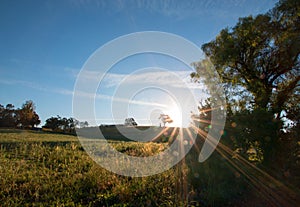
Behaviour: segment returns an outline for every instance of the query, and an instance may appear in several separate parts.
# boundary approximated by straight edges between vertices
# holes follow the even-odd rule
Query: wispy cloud
[[[163,15],[167,17],[171,17],[177,19],[183,19],[209,15],[220,16],[231,15],[235,15],[230,11],[237,10],[241,12],[246,9],[248,4],[249,4],[247,0],[188,0],[184,1],[172,0],[150,0],[119,0],[115,1],[97,0],[70,0],[70,3],[76,7],[85,9],[90,8],[96,8],[101,9],[110,13],[115,13],[123,11],[134,11],[142,9],[146,10],[153,13],[157,13]],[[252,2],[252,7],[255,7],[256,1],[260,0],[256,0]],[[276,2],[273,0],[267,3]],[[256,10],[260,10],[259,6]]]
[[[127,74],[107,73],[101,81],[101,87],[106,88],[111,88],[120,86],[125,87],[131,85],[141,85],[166,86],[176,88],[203,89],[204,86],[198,83],[191,81],[190,74],[193,71],[176,71],[172,72],[168,71],[157,71],[153,72],[149,71],[151,72],[139,73]],[[92,81],[99,81],[99,76],[97,72],[85,72],[79,77],[87,82]]]
[[[41,86],[41,85],[34,82],[20,80],[14,79],[0,79],[0,84],[11,85],[18,85],[34,89],[42,91],[47,91],[49,90],[45,87]]]
[[[78,91],[74,92],[74,90],[65,89],[59,88],[48,88],[34,82],[20,80],[10,79],[8,80],[0,79],[0,84],[11,85],[18,85],[36,90],[45,92],[49,92],[63,95],[72,96],[76,94],[77,96],[85,98],[93,98],[102,100],[106,100],[119,102],[137,105],[149,106],[153,106],[164,107],[164,108],[168,107],[167,105],[155,102],[135,100],[132,100],[124,98],[117,97],[101,94],[85,93],[87,92]]]
[[[17,85],[28,88],[33,89],[39,91],[46,92],[55,93],[63,95],[73,95],[73,91],[65,89],[49,87],[47,87],[35,82],[19,80],[15,79],[0,79],[0,84],[11,85]]]
[[[79,91],[73,92],[75,91],[70,91],[64,90],[64,92],[63,93],[67,95],[74,95],[79,97],[88,98],[93,98],[97,99],[113,101],[130,104],[146,106],[154,106],[167,108],[168,107],[167,105],[155,102],[148,101],[134,100],[123,98],[117,97],[101,94],[95,94]]]

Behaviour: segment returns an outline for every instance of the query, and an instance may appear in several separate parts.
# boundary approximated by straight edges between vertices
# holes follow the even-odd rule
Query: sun
[[[168,126],[173,127],[183,127],[182,116],[183,118],[181,109],[177,106],[176,105],[172,105],[168,110],[166,110],[165,114],[169,115],[169,116],[173,121],[172,123],[168,124]]]

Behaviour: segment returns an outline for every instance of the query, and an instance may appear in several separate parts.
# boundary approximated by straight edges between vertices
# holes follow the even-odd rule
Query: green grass
[[[83,149],[76,136],[39,132],[16,130],[8,130],[0,129],[0,206],[116,206],[216,206],[269,206],[269,198],[265,198],[253,187],[253,183],[231,166],[221,155],[216,152],[204,163],[197,162],[198,152],[192,149],[183,162],[160,174],[147,177],[133,178],[118,175],[104,169],[94,162]],[[156,154],[168,147],[166,143],[149,143],[114,141],[108,141],[117,151],[133,156],[148,156]],[[276,193],[281,191],[277,186],[266,189]],[[262,182],[260,186],[268,186],[271,182]],[[239,161],[232,158],[232,162],[239,163]],[[263,181],[267,181],[262,177],[256,176]],[[280,181],[285,182],[281,177]]]
[[[57,134],[49,134],[45,133],[15,130],[1,130],[0,135],[0,200],[1,206],[175,206],[176,200],[175,183],[176,185],[176,169],[174,168],[161,174],[153,176],[140,178],[131,178],[117,175],[102,168],[98,165],[85,153],[77,139],[77,137]],[[164,148],[163,144],[151,143],[143,144],[128,142],[113,142],[112,145],[118,150],[125,151],[129,154],[138,155],[149,155],[154,154]]]
[[[52,133],[47,133],[43,132],[35,131],[12,129],[0,129],[0,143],[7,142],[11,143],[12,142],[73,142],[78,142],[78,140],[76,136],[60,134]]]

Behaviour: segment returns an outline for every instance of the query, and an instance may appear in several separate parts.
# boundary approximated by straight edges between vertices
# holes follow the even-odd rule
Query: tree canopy
[[[6,107],[5,107],[0,104],[0,127],[4,127],[17,128],[15,127],[24,128],[33,128],[38,125],[39,125],[41,121],[40,120],[38,115],[35,110],[35,104],[30,100],[25,102],[22,106],[22,108],[15,109],[13,104],[7,104]]]
[[[160,114],[159,118],[163,124],[164,128],[166,124],[169,123],[173,123],[173,121],[169,115],[165,114]]]
[[[35,103],[34,105],[33,101],[26,101],[22,106],[22,108],[21,109],[17,111],[19,122],[22,128],[29,128],[29,127],[33,128],[37,125],[40,124],[39,116],[38,115],[35,111]]]
[[[257,152],[261,150],[263,154],[259,157],[252,156],[253,160],[267,160],[271,163],[283,142],[282,130],[285,126],[287,122],[286,117],[290,120],[293,126],[287,129],[295,131],[299,128],[300,98],[300,1],[296,0],[281,0],[268,13],[255,16],[251,16],[240,18],[234,27],[223,29],[215,39],[203,45],[202,48],[208,59],[193,64],[197,72],[190,75],[196,80],[209,81],[214,81],[213,77],[210,70],[213,65],[220,78],[221,84],[225,89],[228,108],[226,131],[236,149],[241,149],[246,154],[253,149]],[[297,141],[298,137],[290,133],[290,140]]]
[[[127,126],[137,126],[138,125],[136,121],[135,122],[134,118],[126,118],[125,121],[124,125]]]
[[[81,122],[73,118],[60,117],[58,114],[56,117],[51,117],[47,119],[43,128],[50,129],[53,131],[58,132],[69,133],[74,134],[75,132],[75,128],[78,127],[82,128],[87,127],[89,125],[87,121]]]
[[[300,75],[300,59],[299,55],[300,51],[300,2],[296,0],[285,0],[279,2],[276,7],[266,14],[259,15],[255,17],[252,16],[240,18],[237,24],[232,28],[226,28],[222,30],[215,40],[203,45],[202,48],[205,53],[211,60],[220,76],[221,80],[227,88],[236,88],[232,90],[231,99],[239,95],[241,100],[252,95],[253,99],[245,104],[254,108],[263,108],[271,110],[275,113],[279,113],[300,94],[296,92],[299,87]],[[194,64],[197,70],[201,69],[198,64]]]

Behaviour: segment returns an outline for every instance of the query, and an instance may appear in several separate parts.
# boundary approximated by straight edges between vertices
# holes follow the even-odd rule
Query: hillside
[[[178,128],[170,127],[165,128],[153,126],[141,126],[131,127],[125,126],[107,125],[109,126],[91,127],[81,128],[76,130],[77,135],[82,137],[89,138],[96,138],[100,139],[104,138],[108,140],[125,141],[135,141],[146,142],[151,141],[160,142],[164,142],[168,141],[170,136],[174,130],[176,131],[175,136],[178,132]]]

